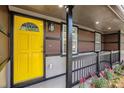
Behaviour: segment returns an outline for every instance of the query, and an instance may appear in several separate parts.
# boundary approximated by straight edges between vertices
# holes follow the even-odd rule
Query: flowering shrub
[[[105,75],[104,71],[102,71],[99,73],[100,77],[95,76],[97,75],[92,75],[91,73],[92,81],[91,87],[101,88],[104,87],[104,88],[108,87],[108,82],[107,81],[104,77]]]
[[[86,81],[85,78],[81,78],[80,81],[79,89],[80,88],[87,88],[85,81]]]
[[[109,65],[105,64],[104,67],[105,65],[104,76],[105,78],[109,80],[112,80],[114,77],[114,72],[110,67]]]
[[[114,69],[111,69],[109,65],[105,64],[104,67],[105,65],[105,70],[100,72],[99,75],[101,77],[99,77],[94,73],[90,73],[91,77],[91,82],[90,86],[94,88],[124,88],[124,73],[123,75],[124,71],[124,66],[122,65],[116,65]],[[83,78],[81,78],[80,81],[80,87],[83,88],[87,87],[85,83],[86,80]]]
[[[108,81],[103,77],[101,77],[97,79],[93,79],[92,81],[93,85],[97,88],[107,88],[108,86]]]
[[[109,80],[112,80],[114,76],[112,70],[107,69],[106,68],[104,72],[105,74],[105,78]]]
[[[114,72],[119,75],[123,75],[124,73],[123,66],[121,65],[116,65],[114,69]]]

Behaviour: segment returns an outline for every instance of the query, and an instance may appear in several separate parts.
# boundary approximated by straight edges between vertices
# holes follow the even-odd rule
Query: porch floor
[[[63,76],[53,79],[45,81],[32,85],[25,87],[28,88],[66,88],[65,76]],[[88,84],[88,86],[91,81],[90,77],[89,79],[86,80],[86,81]],[[74,86],[72,87],[74,88],[79,88],[79,84],[78,84]]]
[[[25,88],[65,88],[66,86],[65,79],[65,75],[60,77],[59,77],[49,80],[38,83],[27,87]]]

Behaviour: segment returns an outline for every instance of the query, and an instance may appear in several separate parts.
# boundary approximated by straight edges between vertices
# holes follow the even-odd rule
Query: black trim
[[[121,63],[121,31],[118,31],[118,39],[119,43],[118,44],[119,56],[119,63]]]
[[[46,21],[44,20],[43,19],[44,25],[43,24],[44,30],[44,47],[43,45],[44,49],[44,55],[43,53],[44,61],[44,77],[43,77],[45,80],[46,76],[46,55],[45,57],[46,49],[46,39],[45,41],[46,35]]]
[[[94,41],[82,40],[78,40],[78,42],[88,42],[86,43],[90,42],[88,43],[94,43]]]
[[[79,47],[79,41],[78,42],[79,38],[78,38],[79,37],[79,27],[78,26],[74,26],[77,27],[77,53],[74,54],[74,55],[78,55],[79,53],[78,47]],[[73,55],[73,54],[72,55]]]
[[[96,33],[95,35],[96,32],[94,32],[94,53],[95,51],[96,44],[95,43],[96,41],[95,42],[96,37]]]
[[[88,65],[84,67],[79,68],[72,71],[73,72],[86,68],[90,67],[91,66],[96,65],[96,63],[94,63],[89,65]]]
[[[117,32],[114,33],[102,34],[106,36],[107,35],[117,35],[119,33]]]
[[[104,43],[119,43],[117,42],[101,42]]]
[[[112,70],[112,58],[113,60],[112,50],[110,53],[110,66]]]
[[[111,62],[107,60],[104,60],[100,61],[100,63],[109,63]]]
[[[60,48],[61,56],[63,56],[62,49],[62,41],[63,37],[62,39],[62,34],[63,22],[61,22],[61,26],[60,37],[61,39],[60,44],[61,44]]]
[[[78,53],[87,53],[94,52],[95,54],[94,50],[92,51],[81,51]]]
[[[61,53],[57,54],[45,54],[46,57],[53,56],[61,56]]]
[[[66,88],[68,88],[72,87],[72,36],[73,22],[73,11],[72,11],[74,6],[72,5],[67,5],[66,7],[65,5],[66,13],[66,17],[67,29],[66,27],[67,32],[66,37]]]
[[[47,37],[44,39],[51,40],[61,40],[61,38],[51,37]]]
[[[13,85],[13,48],[14,50],[13,46],[14,48],[13,43],[13,28],[14,26],[13,27],[14,23],[13,19],[14,21],[13,14],[10,13],[10,61],[11,69],[10,67],[11,71],[10,74],[11,72],[10,77],[10,87],[13,87],[14,83]]]
[[[118,49],[116,50],[102,50],[105,51],[118,51]]]
[[[77,35],[78,33],[77,42],[77,54],[79,54],[79,27],[76,28],[78,28]]]
[[[43,78],[36,78],[36,79],[25,81],[14,85],[14,88],[18,88],[25,87],[30,85],[35,84],[43,80],[41,79]]]
[[[100,68],[100,61],[101,63],[100,58],[100,52],[96,52],[97,53],[97,57],[96,61],[97,59],[96,63],[97,61],[96,66],[96,72],[97,76],[99,76]]]

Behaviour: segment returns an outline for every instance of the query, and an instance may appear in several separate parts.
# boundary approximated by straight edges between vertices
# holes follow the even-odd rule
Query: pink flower
[[[85,78],[81,78],[80,81],[80,83],[84,83],[85,82]]]
[[[104,77],[105,76],[104,71],[102,71],[98,74],[102,77]]]
[[[102,74],[103,77],[105,75],[104,71],[99,72]]]
[[[92,76],[92,77],[96,75],[94,72],[92,73],[89,74]]]
[[[109,65],[108,68],[109,69],[111,69]]]
[[[104,65],[107,69],[107,64],[105,64]]]
[[[107,64],[103,65],[106,66],[104,67],[110,69],[110,66]]]
[[[113,71],[110,67],[109,70],[110,72],[114,72]]]

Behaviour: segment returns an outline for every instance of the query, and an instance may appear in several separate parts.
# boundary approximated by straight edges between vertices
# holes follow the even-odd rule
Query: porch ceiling
[[[118,16],[114,14],[108,7],[109,6],[95,5],[77,5],[74,7],[73,14],[73,18],[75,23],[83,26],[91,28],[97,31],[101,31],[106,33],[109,32],[114,32],[119,30],[123,28],[124,22],[117,17]],[[23,5],[25,6],[21,5],[19,6],[15,6],[17,7],[28,10],[36,12],[42,14],[53,17],[58,18],[64,20],[66,19],[65,10],[64,8],[60,8],[56,5]],[[98,24],[95,23],[97,22]],[[109,28],[111,29],[108,29]]]

